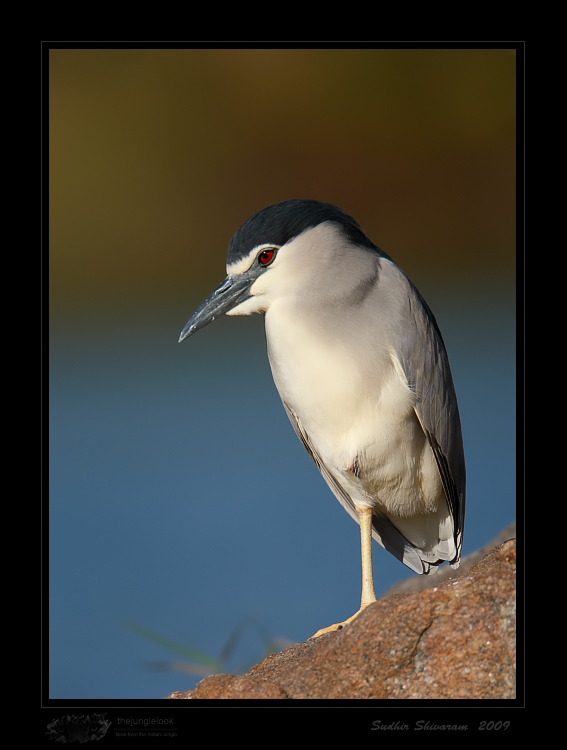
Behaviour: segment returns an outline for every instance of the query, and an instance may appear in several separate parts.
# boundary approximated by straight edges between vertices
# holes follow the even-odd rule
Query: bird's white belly
[[[271,308],[266,317],[266,328],[270,361],[275,382],[281,397],[295,412],[313,447],[327,468],[346,490],[355,504],[379,506],[390,515],[406,517],[436,509],[440,487],[439,474],[431,451],[414,411],[414,396],[394,360],[386,357],[376,361],[376,367],[370,374],[359,367],[349,349],[348,342],[322,337],[314,325],[306,325],[296,318],[291,326],[290,320],[277,315]]]

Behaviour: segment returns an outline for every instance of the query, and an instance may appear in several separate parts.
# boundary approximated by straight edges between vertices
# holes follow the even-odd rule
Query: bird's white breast
[[[271,305],[266,315],[266,329],[269,357],[275,383],[282,399],[293,409],[321,460],[345,488],[356,504],[380,505],[394,515],[405,516],[424,511],[428,501],[423,494],[423,471],[434,479],[433,495],[437,495],[437,466],[427,464],[433,457],[413,408],[415,399],[393,352],[384,352],[380,356],[364,358],[362,367],[348,338],[340,335],[340,326],[320,328],[316,319],[284,302]],[[337,335],[328,335],[330,329]]]

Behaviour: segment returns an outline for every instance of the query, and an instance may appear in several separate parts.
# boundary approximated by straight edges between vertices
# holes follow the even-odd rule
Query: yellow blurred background
[[[233,232],[254,211],[286,198],[306,197],[335,203],[356,217],[372,240],[410,272],[513,276],[515,245],[515,49],[50,49],[49,56],[50,279],[52,311],[97,300],[119,304],[210,287],[222,276],[225,249]]]

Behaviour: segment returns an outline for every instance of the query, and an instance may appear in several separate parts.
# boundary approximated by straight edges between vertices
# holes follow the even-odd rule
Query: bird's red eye
[[[262,266],[266,266],[270,264],[273,260],[275,256],[276,252],[276,248],[267,248],[262,250],[257,257],[258,263]]]

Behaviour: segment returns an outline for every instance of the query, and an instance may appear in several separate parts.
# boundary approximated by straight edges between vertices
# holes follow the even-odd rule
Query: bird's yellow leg
[[[372,557],[372,507],[357,509],[359,520],[361,539],[362,583],[361,605],[359,611],[343,622],[334,624],[326,628],[321,629],[314,634],[312,638],[318,637],[326,633],[334,631],[353,621],[364,609],[376,600],[373,578]]]
[[[372,517],[373,515],[371,507],[366,507],[358,511],[361,537],[362,580],[362,585],[361,606],[359,612],[371,604],[376,601],[375,591],[373,577],[372,554]]]

